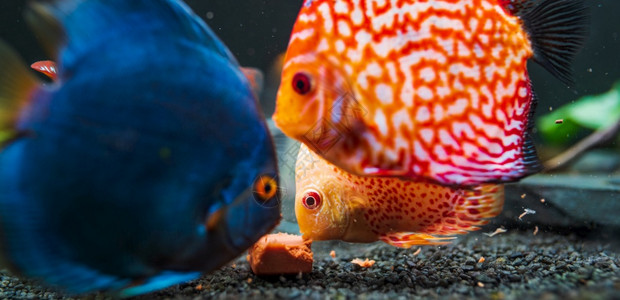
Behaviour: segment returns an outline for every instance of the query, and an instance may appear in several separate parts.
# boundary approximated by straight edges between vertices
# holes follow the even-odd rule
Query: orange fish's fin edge
[[[392,232],[380,236],[379,239],[384,242],[393,246],[403,248],[409,248],[413,246],[426,245],[435,245],[433,246],[450,244],[456,237],[439,237],[427,234],[422,233],[408,232]]]
[[[425,229],[425,233],[436,235],[447,235],[466,234],[472,231],[479,230],[482,226],[487,224],[490,218],[495,217],[501,213],[504,203],[504,186],[501,184],[484,184],[476,186],[471,189],[464,189],[460,190],[461,196],[449,216],[445,217],[442,222]]]
[[[525,28],[529,35],[534,53],[534,60],[565,84],[571,86],[574,82],[570,65],[576,54],[583,45],[588,32],[589,14],[583,0],[544,0],[531,7],[527,7],[514,11],[515,15],[519,16],[523,21]]]
[[[475,186],[473,189],[463,190],[463,200],[456,205],[455,208],[456,216],[462,220],[456,221],[460,228],[464,223],[473,226],[480,226],[486,224],[490,218],[496,217],[498,215],[502,212],[505,198],[504,188],[504,184],[482,184],[484,185]]]
[[[34,75],[26,67],[26,65],[15,51],[8,45],[4,42],[0,40],[0,137],[0,146],[4,146],[8,142],[12,141],[18,135],[15,129],[15,125],[23,108],[27,105],[29,97],[32,92],[40,83]]]
[[[264,77],[263,73],[259,69],[248,67],[241,67],[242,72],[250,84],[255,96],[257,101],[258,101],[262,91],[264,84]]]

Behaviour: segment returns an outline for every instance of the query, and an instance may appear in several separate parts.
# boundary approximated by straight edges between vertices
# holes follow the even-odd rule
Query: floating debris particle
[[[375,264],[375,260],[370,260],[367,258],[363,261],[357,257],[350,262],[356,264],[364,268],[368,268],[373,266]]]
[[[543,198],[541,198],[540,201],[541,203],[545,203],[546,200]]]
[[[254,281],[253,280],[252,278],[248,278],[247,281],[248,284],[250,284]]]
[[[525,208],[523,213],[519,216],[519,220],[521,220],[525,215],[530,214],[535,214],[536,212],[536,211],[526,208]]]
[[[557,119],[556,121],[555,119],[555,124],[562,124],[563,123],[563,119]]]
[[[501,228],[497,228],[494,232],[490,233],[482,233],[490,237],[492,237],[498,234],[507,232],[507,230],[503,228],[499,227]]]
[[[299,281],[300,280],[303,278],[303,273],[301,272],[299,272],[296,277]]]
[[[195,288],[197,291],[201,291],[203,289],[203,285],[201,284],[197,284],[199,285],[195,286]]]
[[[421,252],[421,248],[419,248],[412,254],[415,256],[419,255]]]
[[[234,269],[236,268],[236,264],[234,263],[230,266]]]
[[[479,258],[478,263],[484,263],[485,262],[485,258],[484,257],[480,257],[480,260]]]
[[[522,200],[523,199],[527,196],[526,195],[525,193],[521,195]]]
[[[484,288],[484,284],[482,282],[478,282],[477,285],[482,288],[483,286]]]
[[[535,226],[535,228],[533,234],[534,235],[536,235],[538,232],[539,231],[538,226]]]
[[[330,250],[332,251],[328,254],[333,258],[336,258],[336,252],[333,250]]]

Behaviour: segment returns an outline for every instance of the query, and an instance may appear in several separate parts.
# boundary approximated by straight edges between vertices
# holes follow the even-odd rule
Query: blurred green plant
[[[12,134],[13,133],[9,130],[1,130],[0,128],[0,144],[4,141],[10,138]]]
[[[617,81],[610,91],[602,94],[585,96],[573,103],[563,106],[544,116],[540,117],[537,121],[537,127],[543,139],[548,143],[558,145],[565,145],[572,142],[582,129],[598,130],[614,125],[620,118],[620,81]]]

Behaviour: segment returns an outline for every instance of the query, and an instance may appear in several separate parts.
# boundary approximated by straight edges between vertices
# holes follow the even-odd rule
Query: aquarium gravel
[[[200,279],[136,298],[141,299],[227,299],[250,298],[309,299],[348,299],[353,298],[381,299],[430,298],[453,299],[620,299],[620,253],[618,245],[610,244],[603,238],[592,239],[570,233],[566,235],[541,231],[534,235],[532,230],[522,231],[511,230],[493,237],[487,237],[479,232],[461,237],[451,245],[440,247],[423,247],[416,256],[418,248],[400,249],[382,243],[366,244],[350,244],[339,242],[318,242],[313,244],[315,261],[312,274],[287,276],[259,277],[251,273],[244,256],[215,272]],[[64,299],[58,294],[32,285],[2,273],[0,287],[0,299]],[[371,268],[363,268],[351,263],[354,258],[371,259],[377,261]],[[104,299],[104,295],[90,295],[89,299]],[[335,259],[330,256],[331,250],[335,251]],[[485,228],[484,231],[491,231],[495,228]]]

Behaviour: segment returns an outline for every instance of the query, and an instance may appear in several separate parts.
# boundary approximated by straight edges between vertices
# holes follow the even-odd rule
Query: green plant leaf
[[[545,141],[555,144],[564,144],[570,142],[572,137],[576,136],[583,129],[597,130],[614,124],[620,117],[620,81],[618,81],[609,92],[598,95],[591,95],[585,96],[573,103],[563,106],[556,110],[538,119],[537,124],[538,129]],[[558,119],[564,120],[561,124],[555,124]]]

